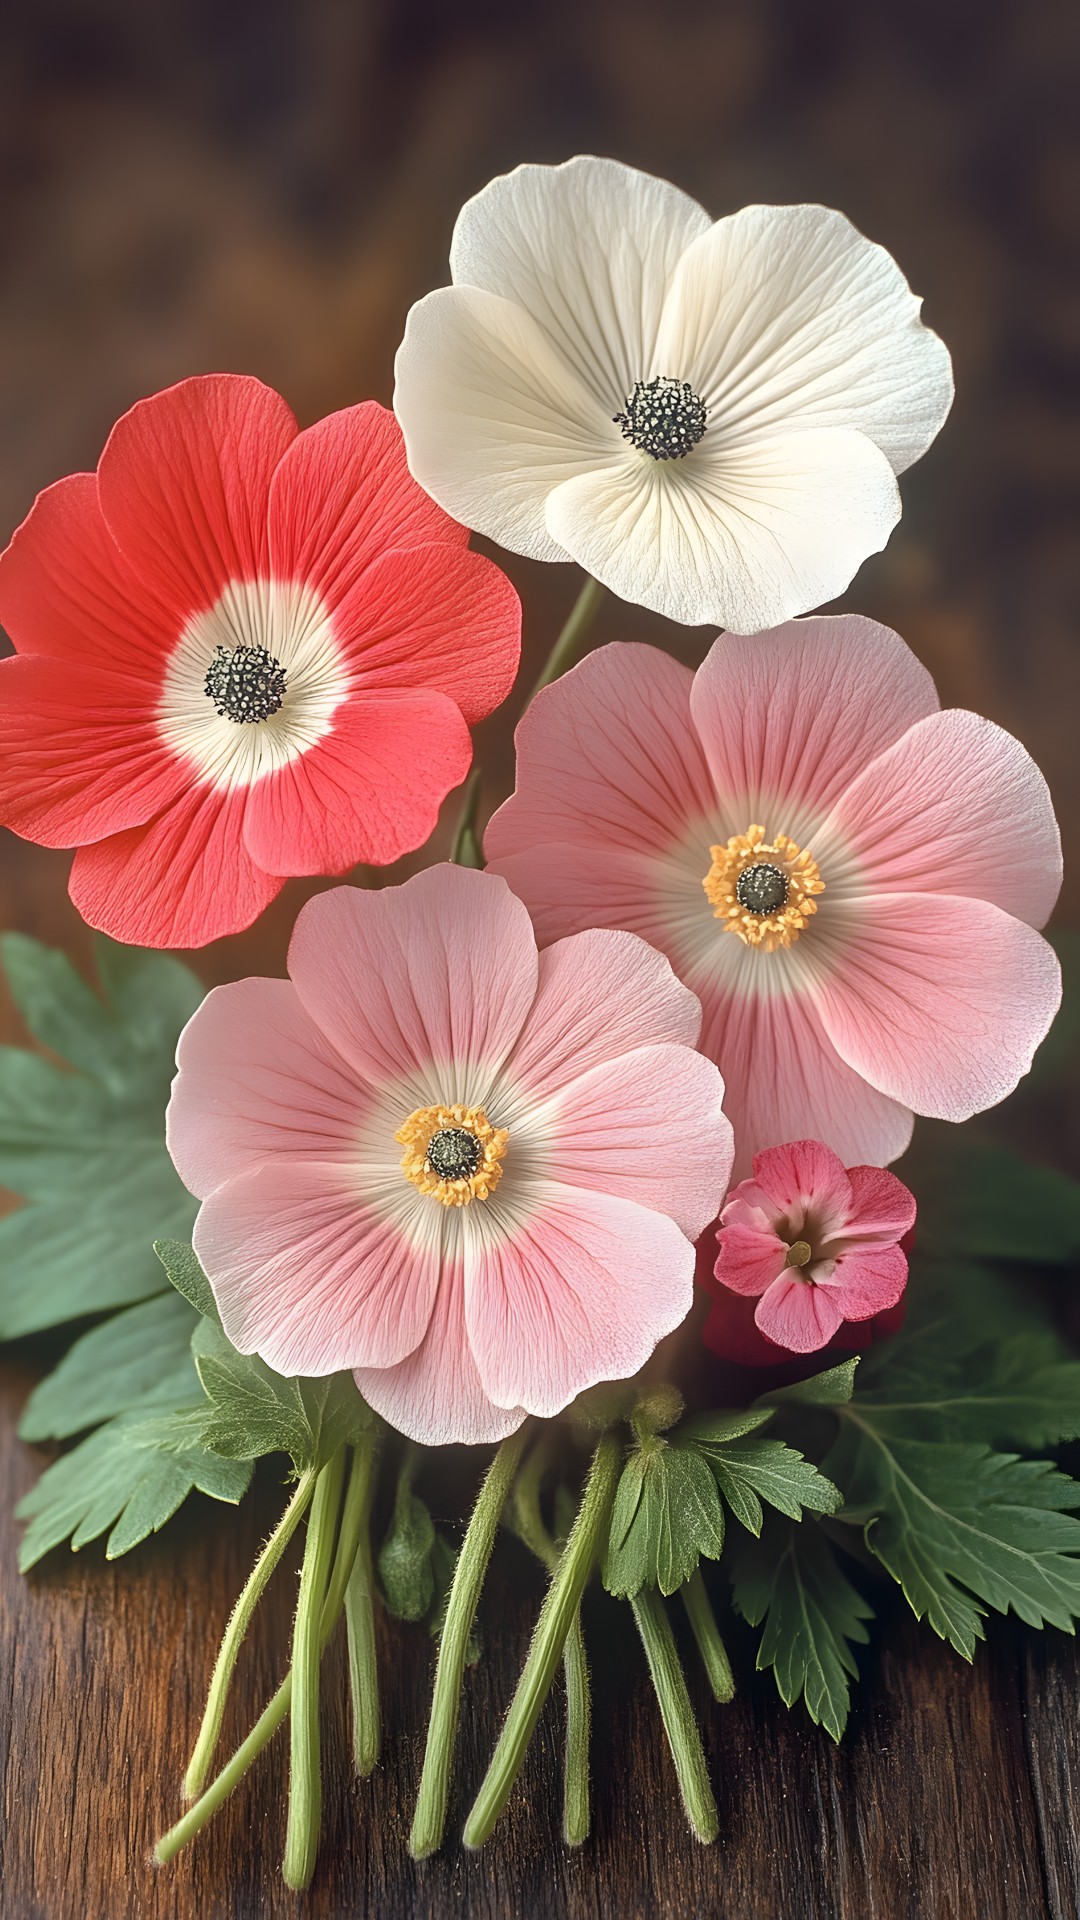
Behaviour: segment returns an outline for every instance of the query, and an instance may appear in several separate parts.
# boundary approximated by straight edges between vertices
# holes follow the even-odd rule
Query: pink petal
[[[568,1083],[556,1101],[545,1152],[545,1171],[560,1184],[618,1195],[673,1219],[694,1240],[717,1215],[727,1187],[733,1155],[732,1129],[722,1110],[723,1083],[715,1067],[687,1046],[643,1046]]]
[[[51,655],[87,668],[98,663],[123,672],[139,672],[159,680],[163,656],[179,636],[180,622],[160,600],[154,587],[130,567],[107,528],[100,509],[96,476],[76,473],[42,492],[0,559],[0,620],[18,651]]]
[[[371,401],[333,413],[296,437],[272,480],[269,511],[269,554],[276,577],[306,580],[333,609],[346,600],[372,562],[388,551],[438,542],[457,547],[467,544],[469,533],[438,507],[409,474],[400,427],[390,411]]]
[[[332,627],[363,686],[377,688],[429,688],[450,696],[470,724],[482,719],[506,698],[516,677],[520,654],[521,604],[514,587],[498,566],[481,555],[442,543],[389,552],[375,559],[334,612]]]
[[[778,1345],[792,1352],[813,1352],[827,1345],[843,1321],[844,1315],[832,1289],[817,1286],[802,1280],[778,1278],[761,1298],[755,1312],[755,1322],[760,1331]]]
[[[846,1235],[861,1237],[869,1235],[887,1237],[899,1241],[915,1224],[917,1208],[915,1198],[901,1180],[887,1170],[868,1166],[855,1166],[848,1170],[852,1201]]]
[[[853,930],[834,973],[815,989],[823,1026],[842,1057],[880,1091],[921,1113],[958,1122],[1004,1099],[1025,1073],[1060,1004],[1060,967],[1052,948],[1031,928],[987,902],[929,894],[887,894],[865,901],[865,920]]]
[[[244,821],[245,846],[253,859],[268,872],[291,874],[338,874],[361,862],[385,865],[422,845],[433,831],[446,794],[466,777],[473,752],[469,732],[458,708],[442,693],[405,690],[357,692],[337,708],[327,734],[313,746],[251,786]]]
[[[354,1371],[357,1385],[371,1407],[397,1430],[426,1446],[496,1443],[518,1428],[526,1417],[524,1409],[498,1407],[487,1397],[470,1347],[465,1324],[465,1289],[461,1263],[445,1263],[426,1336],[412,1354],[395,1366],[382,1369],[360,1367]]]
[[[696,898],[682,870],[674,861],[598,843],[595,847],[562,843],[538,844],[515,854],[504,854],[489,860],[488,871],[500,873],[528,907],[540,942],[545,945],[592,928],[626,929],[676,958],[677,949],[671,929],[687,911],[687,895],[698,914],[704,897],[698,881]]]
[[[851,1185],[842,1160],[818,1139],[803,1139],[785,1143],[756,1154],[754,1158],[754,1180],[779,1210],[797,1226],[801,1225],[808,1211],[812,1209],[817,1232],[828,1232],[847,1223],[851,1207]]]
[[[712,809],[713,791],[705,760],[690,717],[691,671],[657,649],[637,644],[616,644],[600,648],[537,697],[517,728],[517,790],[491,820],[484,840],[488,859],[497,862],[540,843],[561,842],[591,848],[600,845],[634,853],[668,849],[686,821],[704,816]]]
[[[439,1284],[442,1255],[435,1208],[420,1212],[418,1232],[409,1217],[395,1218],[364,1202],[360,1186],[341,1166],[275,1160],[215,1190],[202,1204],[193,1243],[212,1287],[226,1334],[241,1353],[257,1353],[280,1374],[320,1377],[348,1367],[394,1365],[418,1346],[428,1325]]]
[[[155,589],[181,618],[213,605],[229,579],[250,580],[269,572],[267,512],[272,474],[297,432],[295,419],[283,399],[256,379],[247,376],[214,374],[188,379],[135,405],[114,427],[98,467],[98,490],[104,519],[132,567],[154,582]]]
[[[169,1151],[184,1183],[201,1199],[224,1183],[271,1162],[309,1160],[341,1163],[356,1159],[359,1118],[370,1098],[304,1011],[291,981],[251,978],[211,990],[183,1031],[177,1050],[178,1069],[166,1120]],[[392,1138],[387,1145],[387,1160],[394,1158]]]
[[[908,1272],[907,1258],[896,1245],[857,1249],[841,1254],[836,1263],[832,1279],[815,1290],[832,1293],[844,1320],[866,1320],[879,1312],[895,1306],[904,1293]]]
[[[696,1046],[701,1024],[700,1006],[695,996],[677,980],[666,958],[633,934],[596,928],[556,942],[540,954],[537,994],[504,1071],[510,1089],[526,1090],[531,1104],[548,1099],[584,1074],[642,1046],[670,1043],[689,1048]]]
[[[773,1232],[764,1228],[725,1222],[719,1234],[719,1251],[714,1270],[716,1280],[738,1295],[759,1296],[785,1271],[787,1247]]]
[[[153,691],[142,681],[99,666],[28,653],[0,661],[0,821],[25,837],[50,846],[71,847],[144,823],[182,792],[189,778],[181,762],[162,742],[153,715]]]
[[[68,886],[72,900],[87,923],[129,944],[163,948],[192,948],[248,927],[283,887],[283,880],[265,872],[251,860],[243,845],[244,790],[226,794],[208,787],[190,788],[153,821],[78,850]]]
[[[494,1073],[516,1040],[536,993],[538,966],[535,937],[525,908],[498,877],[445,863],[428,869],[401,886],[372,892],[344,886],[318,896],[301,909],[289,949],[289,970],[305,1008],[334,1046],[366,1078],[373,1081],[418,1074],[426,1080],[430,1099],[474,1104],[486,1097]]]
[[[1050,795],[1042,774],[1018,741],[988,720],[962,710],[948,710],[921,720],[865,770],[840,798],[825,834],[835,825],[857,855],[859,891],[929,892],[980,897],[1035,926],[1043,926],[1054,904],[1061,884],[1061,845]]]
[[[694,680],[690,707],[723,808],[747,823],[760,820],[770,833],[784,831],[803,845],[816,824],[869,762],[900,738],[912,724],[939,707],[932,679],[903,641],[890,630],[858,615],[839,615],[796,620],[747,639],[725,632],[714,644]]]
[[[659,1340],[681,1322],[692,1303],[694,1249],[671,1220],[623,1198],[538,1183],[529,1195],[517,1189],[518,1218],[503,1210],[477,1220],[468,1208],[465,1219],[466,1317],[470,1342],[486,1392],[500,1405],[521,1406],[540,1416],[553,1416],[586,1388],[602,1380],[629,1377],[642,1366]]]

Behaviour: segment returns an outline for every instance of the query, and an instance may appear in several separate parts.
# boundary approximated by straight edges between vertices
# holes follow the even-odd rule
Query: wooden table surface
[[[980,709],[1019,734],[1045,768],[1067,831],[1078,820],[1077,439],[1065,389],[1075,330],[1077,32],[1073,0],[883,9],[795,0],[547,0],[503,9],[489,2],[232,0],[215,10],[54,0],[13,13],[0,78],[0,538],[23,516],[38,486],[95,460],[113,418],[138,395],[205,367],[254,371],[282,389],[304,422],[368,394],[389,399],[392,354],[409,301],[441,281],[455,208],[485,179],[522,159],[609,151],[676,180],[720,213],[754,199],[838,204],[900,259],[957,360],[958,405],[937,446],[904,482],[906,517],[885,554],[866,565],[843,603],[895,625],[934,672],[944,702]],[[404,1920],[715,1916],[762,1920],[1075,1920],[1080,1910],[1080,1690],[1073,1642],[996,1622],[972,1672],[894,1605],[888,1650],[867,1655],[849,1737],[839,1751],[752,1672],[748,1634],[732,1629],[741,1693],[730,1708],[702,1707],[723,1833],[702,1850],[684,1828],[658,1718],[630,1625],[596,1594],[586,1614],[596,1658],[596,1833],[571,1857],[558,1841],[558,1703],[548,1709],[504,1827],[479,1858],[456,1845],[418,1869],[404,1851],[430,1685],[432,1650],[423,1628],[383,1627],[387,1755],[369,1786],[348,1777],[341,1654],[330,1661],[326,1693],[326,1825],[316,1881],[305,1904],[280,1884],[285,1755],[276,1748],[193,1851],[164,1873],[148,1865],[152,1839],[172,1818],[219,1631],[281,1494],[267,1474],[239,1515],[194,1500],[163,1537],[110,1567],[95,1547],[17,1576],[12,1508],[41,1465],[13,1431],[41,1354],[25,1348],[0,1359],[0,1863],[2,1920],[247,1920],[280,1913]],[[467,1685],[457,1814],[478,1780],[519,1667],[540,1588],[518,1547],[504,1544],[484,1606],[487,1654]],[[85,958],[88,941],[65,897],[67,857],[0,838],[0,925],[25,927]],[[197,956],[206,982],[281,968],[289,928],[307,888],[291,886],[253,932]],[[275,1682],[287,1642],[292,1576],[282,1572],[237,1687],[246,1725]],[[566,570],[509,562],[525,598],[530,665],[543,653],[574,589]],[[509,727],[496,720],[479,740],[493,800],[511,781]],[[646,615],[610,606],[602,637],[661,637]],[[1077,1159],[1076,1117],[1036,1127],[1064,1163]],[[1080,868],[1073,861],[1060,920],[1080,924]],[[687,658],[700,657],[707,635],[676,636]],[[18,1034],[11,1006],[0,1000],[0,1038]]]

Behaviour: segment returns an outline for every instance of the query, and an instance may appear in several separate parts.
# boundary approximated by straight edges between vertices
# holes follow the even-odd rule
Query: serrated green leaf
[[[763,1518],[762,1499],[793,1519],[798,1519],[805,1508],[818,1513],[834,1513],[842,1503],[838,1489],[795,1448],[782,1441],[752,1434],[732,1441],[716,1441],[709,1436],[706,1419],[689,1421],[680,1432],[686,1444],[697,1449],[707,1464],[728,1507],[743,1526],[756,1535],[760,1532]]]
[[[721,1555],[724,1536],[723,1514],[711,1474],[701,1456],[681,1443],[681,1436],[668,1441],[657,1439],[633,1454],[624,1467],[616,1494],[602,1576],[608,1591],[621,1597],[632,1597],[645,1586],[657,1587],[667,1596],[680,1588],[695,1570],[702,1554],[714,1560]]]
[[[808,1406],[831,1407],[843,1404],[851,1399],[854,1388],[858,1357],[854,1357],[807,1378],[788,1385],[770,1390],[755,1402],[755,1407],[771,1411],[784,1406]]]
[[[192,1352],[199,1380],[210,1406],[202,1428],[205,1447],[226,1458],[252,1460],[274,1452],[288,1453],[298,1474],[325,1463],[343,1445],[359,1437],[374,1419],[349,1375],[336,1375],[320,1380],[302,1380],[279,1375],[257,1356],[237,1353],[216,1321],[204,1318],[198,1322],[192,1340]]]
[[[678,1430],[680,1439],[691,1433],[696,1442],[721,1443],[741,1438],[755,1431],[772,1419],[774,1411],[773,1406],[760,1403],[745,1409],[715,1411],[693,1416],[691,1420],[684,1421]]]
[[[1054,1265],[1071,1264],[1080,1254],[1080,1184],[1053,1170],[1024,1161],[1006,1149],[951,1135],[947,1123],[921,1124],[914,1146],[899,1164],[897,1173],[914,1191],[918,1203],[917,1244],[921,1255],[936,1259],[1008,1261]]]
[[[1059,1358],[1058,1344],[1052,1333],[1030,1332],[1015,1334],[1010,1340],[959,1355],[948,1340],[926,1340],[907,1346],[869,1375],[869,1385],[856,1396],[856,1407],[880,1435],[901,1440],[971,1440],[1035,1450],[1080,1437],[1080,1361]]]
[[[394,1617],[409,1621],[422,1619],[432,1606],[436,1589],[435,1571],[432,1562],[436,1541],[434,1524],[427,1506],[403,1479],[399,1484],[391,1523],[378,1554],[378,1574],[387,1609]]]
[[[68,1438],[118,1414],[139,1409],[172,1408],[196,1401],[200,1387],[191,1354],[191,1336],[197,1321],[189,1305],[177,1295],[167,1293],[122,1312],[85,1334],[32,1393],[20,1422],[19,1435],[28,1442]]]
[[[153,1244],[153,1250],[164,1269],[172,1286],[200,1315],[221,1327],[220,1315],[209,1282],[191,1244],[179,1241],[158,1239]]]
[[[842,1735],[850,1707],[850,1682],[859,1672],[851,1648],[870,1639],[865,1622],[873,1617],[873,1609],[843,1572],[835,1547],[820,1526],[809,1520],[798,1524],[771,1518],[759,1540],[740,1536],[724,1559],[731,1580],[736,1610],[752,1625],[764,1625],[756,1660],[758,1671],[772,1667],[780,1696],[788,1707],[802,1697],[813,1722],[823,1725],[836,1742]]]
[[[194,1488],[233,1505],[241,1499],[250,1481],[251,1464],[225,1461],[198,1449],[187,1451],[167,1450],[149,1442],[151,1423],[138,1414],[126,1414],[109,1421],[47,1468],[17,1509],[17,1516],[29,1522],[19,1553],[20,1570],[26,1571],[49,1551],[69,1538],[74,1551],[108,1531],[106,1557],[116,1558],[164,1525]]]

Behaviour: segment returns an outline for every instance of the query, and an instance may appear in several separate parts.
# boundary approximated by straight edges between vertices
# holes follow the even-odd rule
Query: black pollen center
[[[789,890],[788,879],[781,869],[769,862],[758,862],[744,868],[736,881],[735,893],[738,903],[747,911],[757,914],[766,915],[779,910],[786,904]]]
[[[432,1171],[442,1180],[468,1179],[475,1172],[482,1156],[481,1142],[474,1133],[462,1128],[445,1128],[433,1134],[427,1147],[427,1162]]]
[[[657,460],[670,460],[685,457],[699,444],[706,430],[707,409],[688,382],[660,375],[647,382],[638,381],[624,403],[624,411],[612,417],[620,427],[624,437],[639,450]]]
[[[279,711],[284,701],[287,683],[285,670],[279,661],[262,646],[242,643],[233,647],[217,646],[204,680],[204,691],[220,715],[238,724],[263,722]]]

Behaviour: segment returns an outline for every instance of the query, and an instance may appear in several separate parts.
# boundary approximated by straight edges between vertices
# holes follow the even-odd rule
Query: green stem
[[[483,769],[478,765],[474,765],[465,787],[450,857],[452,863],[472,868],[483,868],[484,860],[481,844],[476,830],[475,820],[483,783]]]
[[[409,1843],[413,1858],[423,1859],[440,1847],[445,1828],[462,1681],[472,1627],[499,1520],[517,1472],[527,1435],[523,1427],[500,1444],[481,1487],[455,1567],[440,1642],[425,1755]]]
[[[244,1741],[209,1787],[155,1846],[154,1857],[158,1864],[166,1865],[200,1832],[247,1773],[289,1714],[293,1690],[293,1675],[290,1671]],[[324,1649],[340,1616],[357,1549],[359,1537],[359,1504],[353,1495],[358,1463],[354,1461],[352,1478],[346,1494],[334,1563],[320,1622],[320,1649]]]
[[[259,1600],[312,1497],[317,1474],[309,1470],[301,1478],[286,1511],[264,1546],[230,1616],[217,1656],[202,1722],[185,1777],[183,1790],[185,1799],[193,1800],[201,1793],[219,1740],[226,1702],[239,1652]]]
[[[733,1699],[736,1691],[734,1678],[726,1650],[720,1634],[701,1572],[698,1567],[681,1589],[682,1598],[713,1695],[718,1703],[725,1704]]]
[[[358,1773],[364,1779],[375,1769],[381,1751],[381,1724],[374,1624],[374,1582],[370,1530],[370,1515],[374,1491],[377,1438],[374,1433],[361,1442],[354,1460],[361,1511],[358,1545],[346,1590],[344,1604],[348,1643],[349,1673],[352,1705],[355,1765]]]
[[[563,1806],[563,1837],[570,1847],[582,1844],[590,1832],[590,1753],[591,1693],[580,1606],[574,1615],[563,1652],[567,1713]],[[512,1523],[522,1540],[552,1575],[557,1568],[562,1550],[543,1523],[540,1507],[540,1485],[551,1461],[553,1436],[550,1427],[534,1448],[515,1484]]]
[[[293,1695],[290,1716],[291,1739],[288,1820],[282,1872],[287,1885],[294,1890],[305,1890],[313,1875],[321,1821],[322,1799],[319,1712],[320,1622],[323,1605],[326,1598],[339,1513],[345,1452],[341,1450],[320,1470],[309,1518],[294,1627],[292,1655]]]
[[[583,645],[603,599],[604,589],[595,579],[587,577],[526,704],[530,704],[535,695],[571,668],[584,650]]]
[[[538,1718],[608,1524],[622,1459],[622,1446],[611,1432],[602,1436],[594,1454],[581,1505],[548,1590],[520,1680],[492,1760],[465,1827],[464,1838],[467,1847],[478,1848],[487,1840],[504,1808]]]
[[[693,1712],[667,1611],[657,1590],[644,1587],[630,1601],[644,1647],[678,1777],[684,1807],[693,1832],[704,1844],[715,1840],[720,1825],[696,1719]]]

